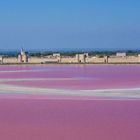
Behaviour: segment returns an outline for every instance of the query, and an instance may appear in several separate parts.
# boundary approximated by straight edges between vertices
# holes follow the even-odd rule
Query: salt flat
[[[44,66],[38,65],[40,66],[0,66],[0,92],[1,94],[5,93],[16,94],[48,95],[52,96],[67,96],[92,97],[107,97],[115,99],[121,98],[126,99],[140,99],[140,66],[136,65],[108,65],[84,65],[80,66],[76,65],[49,65]]]
[[[0,66],[0,131],[0,138],[4,140],[32,140],[30,139],[39,140],[37,139],[46,140],[46,139],[53,140],[103,140],[101,139],[110,140],[139,140],[140,136],[140,108],[139,110],[140,102],[140,66],[136,65],[131,66],[105,65],[81,65],[83,66],[75,65],[44,65],[42,66]]]

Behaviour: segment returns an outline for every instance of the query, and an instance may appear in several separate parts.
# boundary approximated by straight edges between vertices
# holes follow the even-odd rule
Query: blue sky
[[[4,0],[0,0],[0,50],[16,50],[22,47],[29,50],[102,50],[135,49],[140,49],[140,0],[37,0]]]

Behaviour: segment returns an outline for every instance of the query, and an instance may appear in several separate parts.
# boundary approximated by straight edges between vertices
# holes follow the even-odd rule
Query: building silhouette
[[[22,47],[20,54],[18,56],[18,62],[23,63],[28,63],[29,56],[27,51],[26,53]]]

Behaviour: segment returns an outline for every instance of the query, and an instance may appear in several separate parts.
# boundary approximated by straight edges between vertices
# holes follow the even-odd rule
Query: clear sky
[[[15,50],[24,47],[25,49],[40,50],[44,49],[45,50],[97,50],[130,49],[140,49],[140,0],[0,0],[0,50]]]

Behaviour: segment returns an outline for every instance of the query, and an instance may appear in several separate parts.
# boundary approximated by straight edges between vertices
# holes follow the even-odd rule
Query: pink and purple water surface
[[[135,88],[140,87],[140,66],[136,65],[84,65],[51,65],[47,66],[1,66],[0,69],[0,78],[3,79],[23,79],[25,80],[17,81],[12,80],[4,83],[6,84],[23,86],[34,87],[48,88],[75,89],[109,89],[130,88]],[[31,79],[33,80],[28,80]]]
[[[53,140],[124,140],[139,140],[140,136],[140,100],[128,100],[124,98],[121,100],[110,99],[102,100],[102,98],[92,97],[90,100],[84,97],[71,97],[66,99],[60,96],[55,98],[45,95],[34,95],[26,94],[4,93],[0,92],[0,139],[5,140]],[[115,89],[140,88],[140,65],[47,65],[39,65],[35,66],[31,65],[29,66],[23,65],[25,66],[0,66],[0,85],[14,86],[23,87],[60,89],[77,90],[81,90]]]

